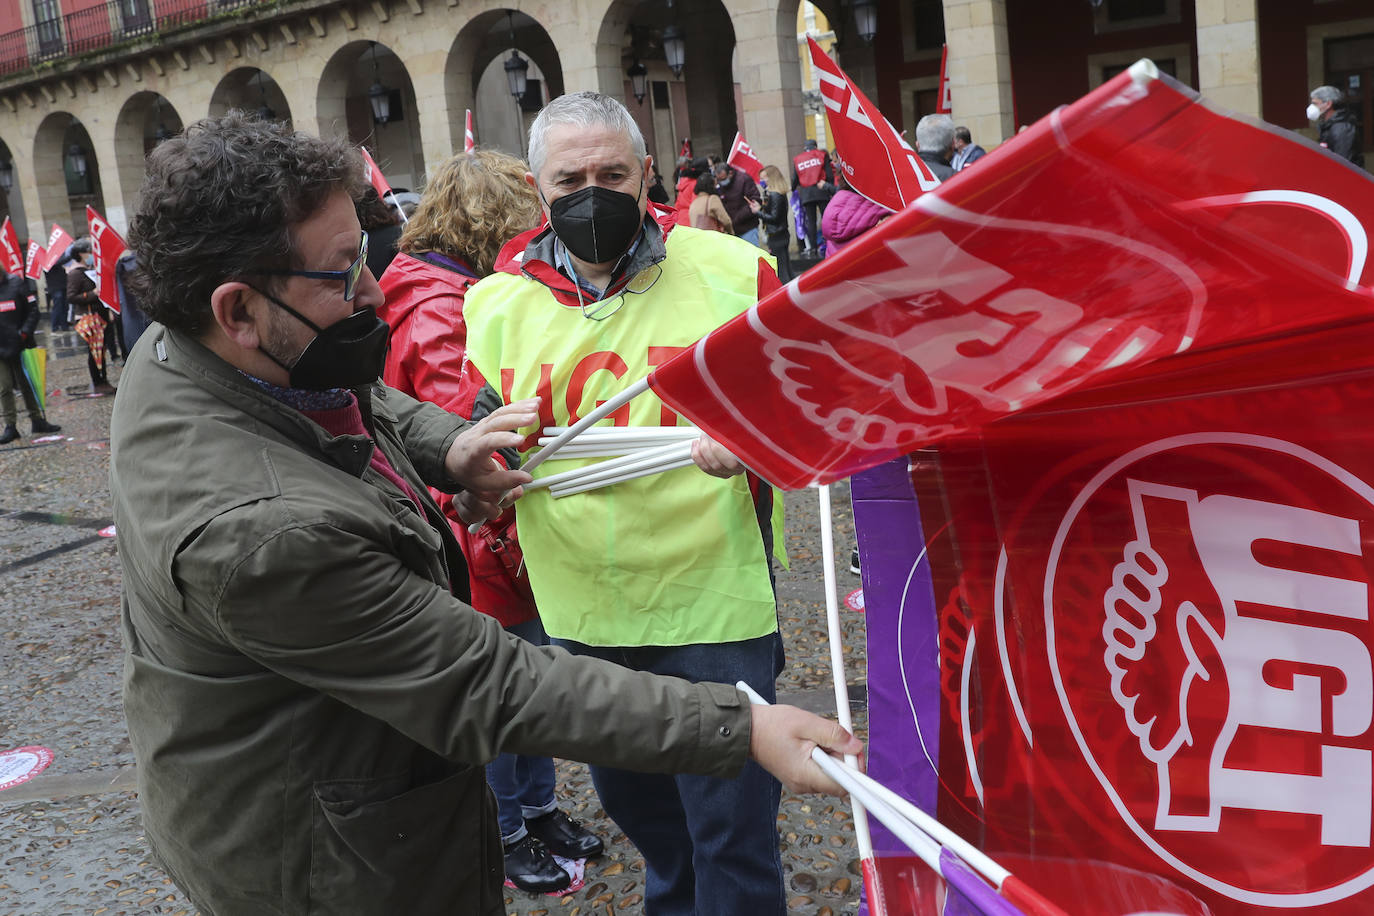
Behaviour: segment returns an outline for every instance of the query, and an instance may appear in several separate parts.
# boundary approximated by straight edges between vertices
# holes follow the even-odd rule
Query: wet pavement
[[[48,346],[48,418],[64,427],[54,442],[34,442],[20,403],[20,441],[0,448],[0,751],[34,745],[52,749],[52,765],[28,782],[0,791],[0,916],[97,915],[191,914],[196,911],[151,859],[140,824],[133,760],[120,702],[119,571],[116,540],[100,533],[110,524],[108,424],[113,398],[85,398],[88,383],[83,344],[72,334],[42,332],[39,342]],[[833,716],[834,706],[826,632],[819,528],[814,491],[787,494],[787,545],[793,568],[779,573],[779,615],[789,661],[778,683],[779,699]],[[785,794],[778,822],[789,912],[809,916],[844,916],[857,912],[861,883],[850,810],[842,800]],[[643,860],[604,814],[583,765],[560,761],[558,790],[561,806],[608,840],[606,854],[588,864],[585,886],[574,893],[547,897],[507,891],[507,912],[527,916],[617,916],[642,913]],[[863,615],[843,608],[843,596],[859,586],[847,568],[854,537],[846,486],[834,490],[837,577],[855,729],[865,737]],[[110,381],[118,385],[118,363],[110,369]]]

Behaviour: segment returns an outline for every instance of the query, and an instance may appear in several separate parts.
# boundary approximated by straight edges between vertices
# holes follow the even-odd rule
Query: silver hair
[[[528,148],[528,158],[531,171],[538,178],[546,160],[548,132],[556,125],[571,125],[585,130],[602,127],[625,133],[630,140],[633,153],[639,162],[646,156],[646,144],[641,130],[624,105],[614,98],[593,91],[584,91],[558,96],[542,109],[530,128]]]
[[[1343,101],[1344,96],[1341,90],[1332,86],[1321,86],[1310,92],[1310,98],[1325,102],[1330,102],[1334,106],[1340,105]]]
[[[955,133],[955,125],[950,116],[942,114],[934,114],[923,117],[916,126],[917,151],[945,154],[953,144]]]

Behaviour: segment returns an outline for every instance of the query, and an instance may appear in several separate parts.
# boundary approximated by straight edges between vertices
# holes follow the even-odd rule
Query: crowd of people
[[[781,555],[782,499],[725,447],[703,435],[692,444],[693,466],[558,500],[522,469],[544,428],[569,425],[758,300],[760,259],[787,281],[797,211],[799,250],[834,255],[892,214],[851,189],[830,154],[809,140],[790,165],[749,172],[715,157],[679,159],[669,194],[634,120],[618,100],[589,91],[555,98],[530,127],[528,163],[491,150],[456,154],[436,169],[405,220],[366,184],[355,149],[237,113],[196,123],[154,150],[118,279],[120,315],[101,305],[91,276],[91,240],[78,238],[45,276],[54,329],[73,328],[87,344],[92,392],[108,391],[107,359],[128,359],[111,422],[111,489],[124,575],[125,703],[148,839],[160,863],[203,912],[501,912],[503,881],[530,892],[560,892],[573,880],[563,862],[599,855],[605,841],[558,807],[553,755],[587,761],[603,808],[644,857],[650,914],[786,912],[776,824],[781,790],[839,792],[810,758],[812,748],[855,754],[860,743],[833,723],[788,706],[751,705],[740,680],[771,702],[784,657],[773,576]],[[0,443],[17,439],[14,386],[22,391],[34,433],[55,431],[16,373],[39,321],[36,285],[12,275],[0,281]],[[986,154],[946,115],[927,115],[915,127],[916,154],[943,181]],[[616,426],[676,426],[680,419],[650,392],[611,414]],[[1334,153],[1350,143],[1336,97],[1319,88],[1308,111]]]

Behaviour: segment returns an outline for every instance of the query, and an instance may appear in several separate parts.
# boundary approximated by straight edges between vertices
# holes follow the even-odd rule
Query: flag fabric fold
[[[47,258],[42,267],[43,272],[50,270],[62,256],[65,251],[74,241],[71,235],[66,232],[58,223],[54,223],[51,228],[46,248]]]
[[[8,274],[20,275],[24,273],[25,266],[22,248],[19,244],[16,232],[10,217],[6,216],[3,224],[0,228],[0,245],[3,245],[3,266]]]
[[[91,231],[92,249],[97,277],[97,295],[101,302],[118,314],[121,310],[116,279],[116,266],[119,258],[127,249],[127,245],[119,235],[95,209],[87,205],[87,218]]]
[[[472,153],[475,149],[475,139],[473,131],[473,119],[471,109],[466,109],[465,116],[465,126],[464,149],[465,153]]]
[[[744,139],[741,132],[737,131],[726,160],[727,164],[747,173],[756,183],[760,178],[762,164],[753,153],[749,145]]]
[[[833,141],[834,154],[847,182],[853,190],[877,204],[893,211],[900,211],[922,194],[939,186],[939,180],[905,139],[897,132],[876,107],[820,47],[814,39],[808,38],[812,62],[820,81],[820,91]]]
[[[364,161],[364,177],[376,190],[379,196],[384,199],[392,193],[392,189],[382,172],[366,148],[360,146],[359,150]]]
[[[37,280],[42,276],[42,266],[47,260],[47,249],[41,246],[38,241],[31,239],[28,244],[24,274],[26,278]]]
[[[664,402],[730,448],[758,473],[784,489],[834,481],[933,441],[965,433],[1084,386],[1103,383],[1185,350],[1211,349],[1327,324],[1368,320],[1374,299],[1367,227],[1374,224],[1374,181],[1294,134],[1210,109],[1192,91],[1141,62],[1077,102],[1057,111],[995,150],[996,168],[969,171],[925,194],[856,243],[709,335],[653,373],[649,383]],[[1240,148],[1251,151],[1242,167],[1224,152]]]

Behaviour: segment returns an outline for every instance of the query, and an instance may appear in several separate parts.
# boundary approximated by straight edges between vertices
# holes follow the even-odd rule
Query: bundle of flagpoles
[[[561,447],[554,457],[560,459],[611,458],[587,466],[542,477],[525,486],[526,491],[547,488],[555,499],[691,465],[691,443],[702,434],[696,427],[592,427]],[[546,449],[570,428],[566,427],[549,427],[537,443]]]

